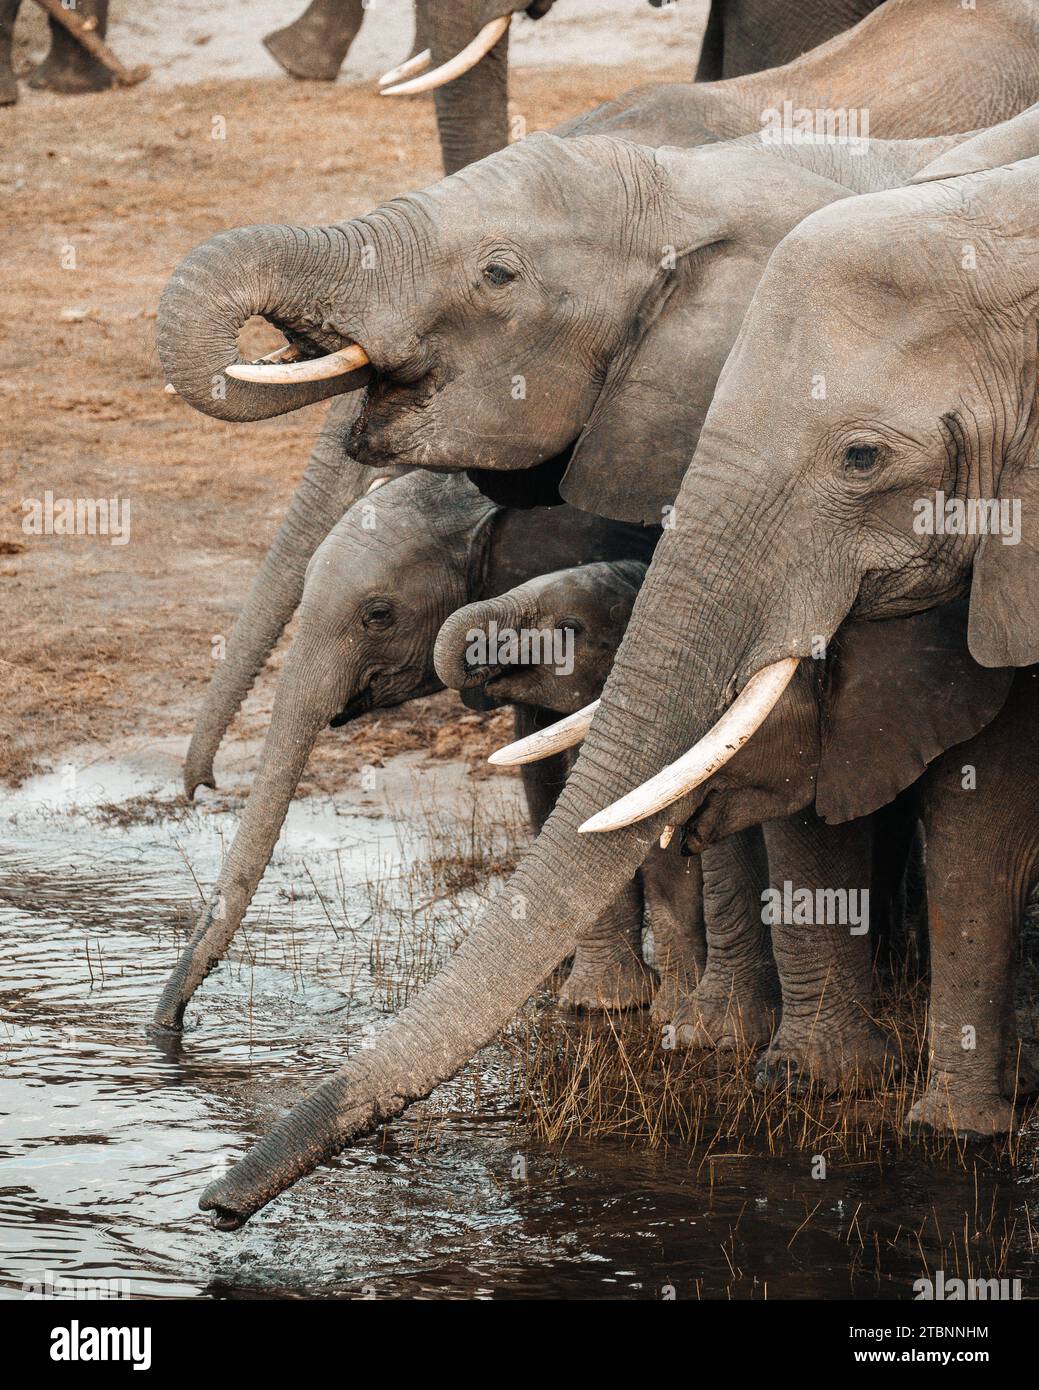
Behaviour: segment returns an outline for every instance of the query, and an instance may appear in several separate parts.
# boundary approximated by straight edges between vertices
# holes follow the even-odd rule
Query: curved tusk
[[[390,87],[384,87],[381,94],[390,96],[411,95],[431,91],[459,78],[475,66],[492,49],[509,27],[511,14],[491,21],[481,29],[474,39],[452,58],[436,68],[409,81]]]
[[[262,384],[293,384],[329,379],[354,371],[370,362],[367,353],[358,344],[352,344],[345,348],[321,357],[302,361],[262,361],[258,363],[233,365],[226,368],[226,374],[234,379]]]
[[[671,804],[703,783],[729,761],[763,723],[792,679],[800,660],[792,657],[771,664],[756,673],[726,712],[693,748],[652,778],[582,824],[578,833],[598,833],[619,829],[640,821]]]
[[[366,489],[366,494],[370,494],[390,481],[392,475],[381,475],[373,479]]]
[[[585,737],[600,702],[597,700],[584,708],[544,729],[497,750],[489,756],[488,762],[496,766],[516,766],[536,761],[576,745]]]
[[[164,387],[164,393],[171,396],[176,396],[180,394],[172,383],[166,383]]]
[[[378,84],[380,88],[400,81],[422,72],[428,67],[432,59],[431,50],[427,48],[408,59],[379,77]]]

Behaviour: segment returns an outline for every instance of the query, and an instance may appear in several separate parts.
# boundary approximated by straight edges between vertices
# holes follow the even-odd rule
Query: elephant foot
[[[929,1082],[927,1092],[913,1106],[906,1118],[903,1128],[910,1133],[952,1134],[965,1138],[987,1138],[1011,1132],[1015,1121],[1014,1108],[1004,1096],[964,1097],[957,1095],[955,1085],[947,1073],[939,1073],[936,1080]]]
[[[293,23],[264,37],[262,41],[268,52],[287,74],[300,80],[335,81],[359,27],[360,21],[354,24],[348,11],[344,16],[344,7],[338,5],[331,13],[324,3],[313,4]]]
[[[70,36],[67,44],[58,42],[59,36],[55,35],[50,53],[34,70],[27,79],[28,85],[34,89],[72,95],[98,92],[110,89],[115,84],[112,74],[76,43]]]
[[[760,1090],[784,1090],[802,1095],[811,1088],[849,1095],[896,1075],[897,1061],[882,1033],[872,1025],[824,1024],[814,1018],[806,1030],[789,1026],[785,1020],[755,1069],[755,1086]]]
[[[656,987],[655,973],[638,958],[633,956],[603,964],[582,961],[579,950],[572,969],[558,992],[557,999],[562,1007],[584,1011],[615,1011],[641,1009],[650,1003]]]
[[[663,1027],[673,1022],[683,1003],[696,989],[698,981],[696,974],[678,978],[667,973],[662,978],[653,999],[649,1015],[656,1025]]]
[[[759,989],[738,990],[734,987],[724,994],[714,992],[702,984],[681,1003],[672,1020],[677,1043],[682,1047],[728,1051],[744,1048],[754,1050],[768,1043],[774,1029],[777,1006],[770,992]]]

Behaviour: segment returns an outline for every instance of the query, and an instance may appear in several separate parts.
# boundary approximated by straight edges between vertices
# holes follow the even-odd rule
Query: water
[[[326,797],[298,801],[235,955],[202,987],[182,1042],[159,1045],[145,1030],[163,980],[195,918],[201,885],[211,884],[236,821],[234,809],[181,813],[171,786],[114,763],[36,779],[5,801],[0,840],[0,1294],[14,1299],[43,1278],[117,1280],[124,1295],[155,1297],[662,1297],[672,1287],[679,1297],[909,1297],[924,1265],[940,1268],[963,1231],[979,1265],[999,1240],[1008,1243],[1007,1269],[1023,1279],[1025,1298],[1039,1289],[1037,1194],[1027,1162],[1013,1175],[999,1172],[982,1153],[978,1174],[903,1158],[811,1178],[810,1156],[721,1158],[702,1168],[685,1154],[638,1151],[618,1142],[578,1141],[558,1150],[534,1142],[516,1116],[508,1055],[492,1047],[462,1077],[396,1125],[301,1183],[234,1235],[214,1231],[196,1207],[198,1193],[293,1101],[339,1062],[453,943],[473,901],[415,903],[436,895],[415,878],[416,855],[451,819],[460,828],[472,819],[458,768],[442,772],[437,814],[423,821],[406,758],[381,796],[334,806]],[[160,798],[144,819],[117,824],[96,808],[155,790]],[[482,783],[486,816],[500,816],[501,783]]]

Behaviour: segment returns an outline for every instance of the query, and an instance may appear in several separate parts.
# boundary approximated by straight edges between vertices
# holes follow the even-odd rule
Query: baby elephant
[[[392,479],[349,509],[317,550],[308,569],[296,633],[279,680],[272,717],[259,768],[236,835],[212,895],[162,994],[154,1019],[159,1028],[178,1029],[194,991],[227,951],[274,850],[290,803],[317,736],[325,726],[345,724],[367,711],[394,706],[441,689],[432,661],[436,635],[449,614],[460,605],[530,579],[542,568],[633,553],[646,561],[657,538],[651,531],[597,518],[568,507],[511,511],[497,507],[460,474],[445,478],[418,472]],[[638,961],[639,1003],[648,998],[648,974]],[[617,930],[616,913],[603,930]],[[532,726],[529,719],[518,726],[525,733]]]
[[[537,577],[495,597],[479,600],[451,614],[437,640],[434,665],[443,683],[460,691],[466,704],[483,709],[508,705],[569,716],[600,696],[646,571],[645,562],[617,560],[573,566]],[[617,922],[617,930],[608,931],[602,918],[595,933],[579,944],[559,998],[574,1007],[590,1008],[638,1002],[643,985],[638,944],[645,912],[651,925],[660,987],[653,1001],[653,1018],[669,1023],[681,998],[694,989],[705,964],[703,886],[699,855],[683,855],[678,841],[650,853],[637,877],[606,914]],[[544,808],[544,820],[568,774],[573,755],[565,750],[546,759],[521,765],[531,802]],[[609,1000],[603,1000],[603,985],[610,983]]]

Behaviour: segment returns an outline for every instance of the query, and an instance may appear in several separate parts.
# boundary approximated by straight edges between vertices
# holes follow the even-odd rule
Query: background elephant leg
[[[694,991],[705,968],[707,952],[703,902],[703,880],[700,856],[681,853],[680,836],[675,835],[667,849],[653,848],[644,863],[641,872],[647,915],[653,933],[654,961],[660,982],[652,1007],[653,1020],[663,1025],[672,1021],[682,1001]]]
[[[1039,753],[1020,677],[1002,715],[976,738],[945,755],[930,767],[920,790],[927,841],[927,882],[931,952],[931,986],[928,1017],[929,1072],[926,1092],[910,1111],[907,1124],[932,1129],[987,1134],[1010,1129],[1014,1111],[1006,1096],[1025,1089],[1015,1075],[1019,1048],[1013,994],[1016,935],[1039,864],[1034,806],[1039,795]]]
[[[558,994],[559,1002],[567,1007],[587,1009],[623,1009],[641,1007],[650,1002],[656,979],[642,960],[643,898],[640,886],[633,882],[628,891],[615,901],[578,946],[565,981]],[[529,821],[535,834],[539,833],[567,779],[572,759],[566,752],[521,767]],[[558,712],[518,704],[514,708],[515,738],[520,739],[559,720]]]
[[[757,1071],[758,1085],[812,1082],[834,1089],[850,1090],[883,1074],[888,1055],[885,1037],[872,1021],[872,954],[868,894],[872,868],[872,826],[869,818],[834,826],[825,825],[812,811],[769,823],[765,828],[771,886],[782,895],[788,883],[792,894],[806,888],[812,895],[814,922],[780,921],[772,925],[772,943],[781,983],[782,1007],[780,1026]],[[817,890],[839,890],[836,898],[822,898]]]
[[[70,32],[53,20],[49,20],[50,50],[43,62],[29,75],[28,86],[38,89],[44,89],[66,94],[73,94],[105,90],[113,86],[113,75],[80,45]],[[101,38],[105,38],[107,27],[108,0],[77,0],[76,15],[81,20],[96,19],[94,32]]]
[[[363,0],[314,0],[295,21],[282,29],[268,34],[262,41],[274,60],[289,74],[297,79],[334,81],[364,18]]]
[[[767,863],[762,832],[756,827],[726,839],[706,850],[701,857],[707,954],[705,971],[695,991],[680,1003],[673,1020],[677,1041],[684,1046],[732,1048],[741,1043],[756,1048],[769,1040],[778,1008],[778,987],[768,931],[763,921],[763,891],[767,884]]]
[[[12,64],[12,49],[14,28],[21,0],[0,0],[0,105],[10,105],[16,103],[18,98],[17,85]]]

